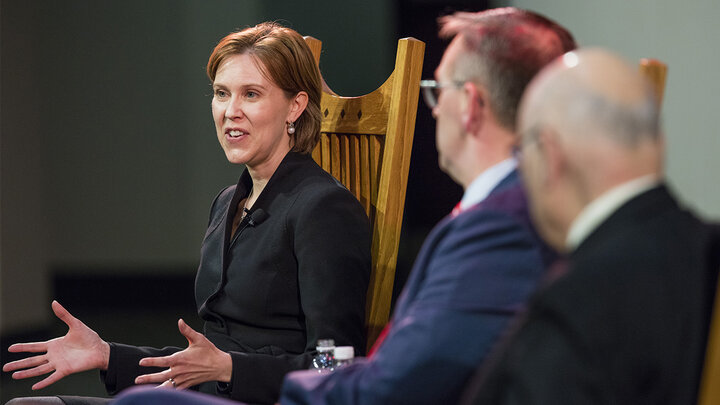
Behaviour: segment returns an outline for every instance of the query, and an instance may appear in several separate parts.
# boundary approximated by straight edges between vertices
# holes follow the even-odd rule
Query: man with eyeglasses
[[[441,36],[452,39],[436,72],[435,81],[422,81],[423,94],[437,121],[436,138],[440,167],[465,189],[464,197],[455,210],[438,224],[427,238],[396,306],[390,322],[367,358],[359,358],[352,364],[324,375],[311,370],[291,373],[285,379],[280,403],[285,404],[423,404],[456,403],[468,379],[500,337],[511,319],[520,309],[541,278],[553,254],[545,249],[530,225],[524,194],[517,174],[515,122],[516,109],[525,86],[543,66],[575,46],[572,36],[562,27],[540,15],[515,8],[503,8],[477,13],[459,12],[441,19]]]

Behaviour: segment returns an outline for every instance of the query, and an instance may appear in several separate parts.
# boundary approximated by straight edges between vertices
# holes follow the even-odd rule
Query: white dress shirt
[[[511,157],[496,164],[487,169],[474,179],[466,189],[460,203],[460,211],[463,211],[484,200],[495,187],[508,175],[517,167],[517,158]]]

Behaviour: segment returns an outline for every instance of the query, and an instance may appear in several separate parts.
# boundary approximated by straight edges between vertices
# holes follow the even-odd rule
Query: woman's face
[[[260,170],[264,167],[271,169],[270,175],[292,147],[291,139],[287,133],[286,123],[290,121],[294,122],[300,115],[306,104],[302,103],[303,91],[289,100],[284,91],[263,76],[255,63],[261,63],[248,54],[238,54],[229,57],[218,66],[213,86],[212,112],[219,141],[229,161],[236,164],[245,164],[251,169]]]

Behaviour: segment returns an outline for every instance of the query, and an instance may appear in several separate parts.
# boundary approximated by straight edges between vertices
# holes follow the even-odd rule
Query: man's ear
[[[462,118],[462,122],[465,132],[472,134],[478,133],[485,121],[485,116],[487,112],[486,103],[487,96],[484,88],[475,84],[475,83],[469,81],[464,83],[462,90],[464,96],[462,105],[463,111]]]
[[[568,163],[564,148],[559,138],[559,134],[550,128],[544,127],[538,135],[537,146],[544,166],[543,170],[545,175],[544,182],[553,183],[562,177],[567,168]]]
[[[308,95],[305,91],[300,91],[292,98],[289,112],[288,117],[288,122],[295,122],[301,115],[304,111],[307,105],[309,100]]]

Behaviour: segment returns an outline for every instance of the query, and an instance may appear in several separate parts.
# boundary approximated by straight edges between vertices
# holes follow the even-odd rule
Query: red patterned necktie
[[[452,211],[451,212],[451,217],[454,218],[460,214],[463,210],[461,208],[461,202],[458,202],[454,207]]]
[[[389,321],[385,326],[372,346],[368,352],[367,357],[370,358],[377,352],[383,341],[384,341],[387,336],[389,332],[391,327],[392,321]]]

